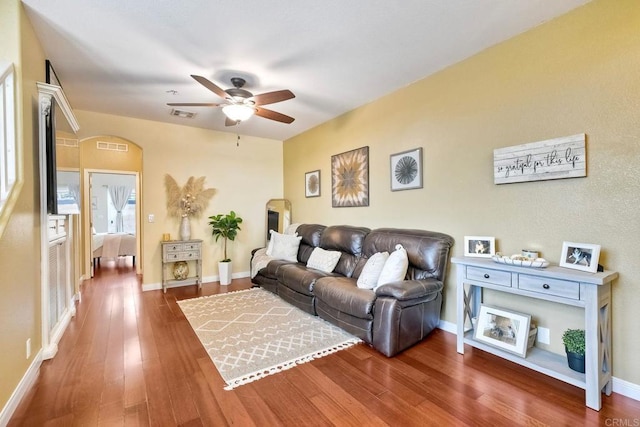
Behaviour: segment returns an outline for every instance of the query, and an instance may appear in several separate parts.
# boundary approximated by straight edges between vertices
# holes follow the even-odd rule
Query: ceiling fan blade
[[[280,113],[260,107],[256,107],[255,115],[265,118],[277,121],[288,124],[292,123],[295,119],[291,117],[284,114]]]
[[[238,124],[238,122],[231,119],[227,117],[225,119],[225,126],[234,126]]]
[[[168,106],[192,106],[196,107],[200,106],[205,107],[216,107],[222,104],[212,103],[167,103]]]
[[[204,77],[196,75],[191,75],[191,77],[211,91],[219,96],[224,99],[228,98],[228,94],[222,89]]]
[[[290,99],[295,98],[295,95],[289,90],[282,90],[260,94],[253,97],[256,105],[266,105],[284,101]]]

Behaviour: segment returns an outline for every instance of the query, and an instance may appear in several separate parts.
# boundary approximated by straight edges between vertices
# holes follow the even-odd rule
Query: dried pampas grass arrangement
[[[191,216],[198,217],[206,208],[210,200],[216,192],[214,188],[204,189],[205,176],[198,178],[190,177],[184,187],[180,188],[175,179],[168,174],[165,174],[165,183],[167,198],[167,209],[169,216],[176,217],[187,217]]]

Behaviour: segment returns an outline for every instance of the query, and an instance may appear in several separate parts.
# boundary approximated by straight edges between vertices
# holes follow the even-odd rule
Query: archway
[[[93,262],[94,256],[92,248],[93,244],[94,228],[93,219],[97,206],[91,183],[93,174],[103,174],[134,177],[135,181],[133,192],[136,198],[135,209],[135,264],[137,274],[142,274],[143,258],[142,243],[143,235],[141,213],[142,188],[141,184],[142,174],[142,148],[133,142],[116,136],[96,136],[80,140],[80,168],[82,179],[83,206],[81,212],[83,228],[83,246],[82,253],[84,254],[82,264],[84,277],[92,276],[94,263]]]

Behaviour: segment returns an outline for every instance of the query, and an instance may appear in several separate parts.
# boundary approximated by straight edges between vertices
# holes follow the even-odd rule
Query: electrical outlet
[[[148,222],[150,223],[154,223],[155,219],[155,215],[153,214],[149,214],[148,217]]]
[[[31,355],[31,340],[30,338],[26,340],[26,359],[29,359]]]
[[[547,328],[542,327],[538,327],[537,336],[537,341],[542,344],[550,344],[550,330]]]

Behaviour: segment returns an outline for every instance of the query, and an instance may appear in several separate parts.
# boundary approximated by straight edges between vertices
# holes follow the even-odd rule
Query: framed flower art
[[[319,197],[321,193],[320,178],[320,170],[316,170],[309,172],[305,173],[305,197],[309,198],[314,197]]]
[[[422,153],[422,148],[414,149],[390,155],[390,162],[391,190],[396,191],[423,188]]]

